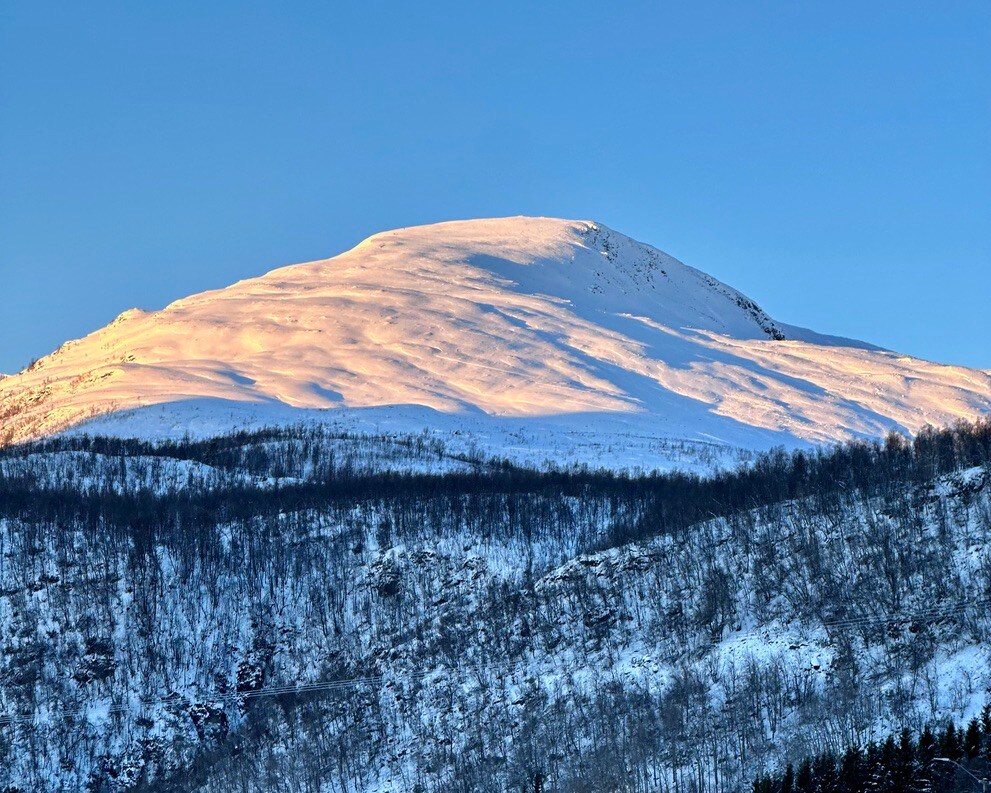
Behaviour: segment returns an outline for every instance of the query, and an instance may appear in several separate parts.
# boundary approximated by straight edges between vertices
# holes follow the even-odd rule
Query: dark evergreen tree
[[[963,742],[963,752],[966,757],[971,759],[975,758],[981,753],[982,747],[982,740],[981,725],[975,717],[969,723],[966,730]]]
[[[959,761],[963,755],[963,750],[959,734],[952,720],[951,720],[941,735],[938,746],[939,756],[955,761]]]
[[[795,787],[795,775],[793,765],[789,763],[786,768],[783,776],[778,787],[779,793],[794,793]]]
[[[760,776],[754,783],[754,793],[789,793],[793,791],[824,793],[930,793],[955,791],[965,778],[971,787],[974,778],[987,779],[991,766],[986,757],[987,747],[991,739],[991,719],[985,711],[981,719],[973,719],[962,733],[951,721],[937,734],[927,725],[917,739],[909,729],[903,729],[897,737],[890,735],[880,744],[872,742],[863,750],[855,746],[848,747],[839,759],[827,752],[802,761],[796,777],[789,765],[784,773],[769,778]],[[944,760],[953,760],[958,767]]]
[[[795,777],[794,790],[798,793],[815,793],[815,781],[813,776],[812,761],[806,758],[800,765]]]
[[[840,764],[837,786],[838,793],[855,793],[864,789],[865,779],[863,754],[857,746],[851,746],[845,752]]]

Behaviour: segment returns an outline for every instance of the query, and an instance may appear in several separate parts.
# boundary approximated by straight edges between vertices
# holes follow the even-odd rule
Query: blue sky
[[[174,299],[290,263],[331,256],[377,230],[457,218],[527,214],[594,219],[666,251],[744,291],[780,320],[870,341],[921,357],[991,368],[991,3],[969,3],[373,3],[14,3],[0,5],[0,371],[10,372],[109,321],[127,307],[158,309]]]

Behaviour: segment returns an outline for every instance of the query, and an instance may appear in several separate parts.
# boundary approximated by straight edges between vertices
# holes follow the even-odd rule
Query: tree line
[[[103,531],[117,529],[130,534],[148,530],[150,523],[177,528],[180,535],[224,522],[361,503],[392,501],[415,503],[433,501],[453,509],[466,498],[492,498],[524,508],[530,499],[602,498],[628,507],[629,519],[613,523],[607,535],[596,540],[599,549],[679,532],[699,522],[791,500],[812,497],[823,510],[852,490],[868,496],[894,493],[906,483],[919,483],[956,470],[991,465],[991,417],[940,429],[927,427],[911,439],[892,432],[885,440],[858,440],[831,447],[786,452],[779,449],[757,456],[752,464],[706,476],[682,472],[642,475],[581,468],[541,471],[516,467],[505,461],[490,461],[471,470],[436,474],[397,471],[369,472],[366,467],[324,465],[327,444],[320,444],[320,430],[301,428],[237,433],[205,441],[170,441],[158,444],[109,438],[64,437],[0,449],[0,517],[16,517],[25,520],[66,522]],[[178,486],[168,492],[83,489],[72,483],[39,485],[40,471],[17,466],[17,461],[76,451],[100,456],[108,468],[127,458],[160,457],[201,462],[223,471],[248,466],[254,474],[277,474],[287,469],[300,469],[299,458],[310,460],[308,476],[276,477],[271,488],[237,478],[205,483],[200,487]]]
[[[943,728],[935,730],[928,726],[917,736],[908,728],[879,742],[872,742],[864,746],[850,746],[841,754],[826,752],[806,758],[796,765],[789,764],[779,773],[757,777],[753,785],[753,793],[916,793],[947,793],[951,791],[981,789],[984,783],[991,785],[991,709],[986,707],[980,718],[971,719],[965,728],[958,728],[952,720]]]

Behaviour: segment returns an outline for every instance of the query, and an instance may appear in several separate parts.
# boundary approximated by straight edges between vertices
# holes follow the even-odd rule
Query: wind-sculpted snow
[[[48,434],[91,421],[88,430],[136,437],[216,434],[236,427],[319,421],[370,433],[384,423],[397,432],[436,431],[451,439],[470,434],[487,454],[532,461],[531,439],[545,459],[616,464],[607,448],[646,440],[635,459],[647,469],[681,462],[649,444],[658,439],[721,445],[729,458],[735,451],[878,435],[893,427],[908,431],[974,416],[991,409],[991,377],[987,372],[929,363],[850,341],[826,337],[775,322],[746,296],[656,250],[594,223],[531,217],[445,223],[380,233],[333,259],[284,267],[257,278],[180,300],[157,312],[127,311],[111,324],[0,381],[0,432],[13,441]],[[510,437],[520,432],[529,442],[514,444]]]

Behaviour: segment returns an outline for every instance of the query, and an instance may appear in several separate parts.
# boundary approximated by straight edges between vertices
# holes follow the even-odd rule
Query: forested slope
[[[892,732],[971,719],[988,700],[991,578],[991,423],[982,423],[814,453],[770,454],[741,470],[705,478],[677,474],[639,478],[587,471],[532,472],[478,459],[455,460],[443,473],[391,474],[310,430],[288,430],[160,445],[102,439],[66,438],[0,450],[0,779],[13,790],[487,790],[542,786],[547,790],[738,790],[805,757],[881,740]]]

